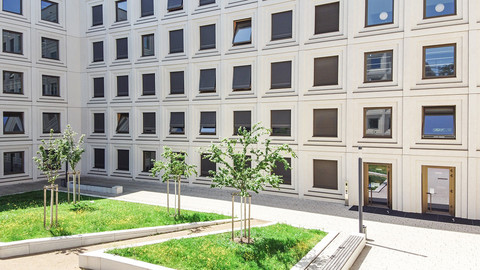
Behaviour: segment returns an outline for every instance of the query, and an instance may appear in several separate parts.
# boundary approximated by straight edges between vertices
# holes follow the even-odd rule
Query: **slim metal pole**
[[[169,206],[169,179],[167,179],[167,212],[170,213]]]
[[[58,183],[55,188],[56,188],[56,211],[55,209],[56,214],[55,221],[55,225],[58,225]]]
[[[44,186],[44,228],[46,228],[46,186]]]
[[[359,201],[358,205],[359,219],[359,232],[363,234],[363,192],[362,169],[362,159],[363,158],[359,157],[358,162],[358,195]],[[361,150],[361,147],[359,147],[359,150]]]
[[[178,177],[178,213],[179,217],[181,213],[180,210],[181,212],[181,205],[180,207],[181,201],[181,179],[182,178]]]
[[[249,203],[248,218],[248,243],[250,243],[250,239],[251,223],[250,224],[251,216],[251,195],[249,198]]]
[[[234,239],[234,200],[235,196],[232,192],[232,242]]]

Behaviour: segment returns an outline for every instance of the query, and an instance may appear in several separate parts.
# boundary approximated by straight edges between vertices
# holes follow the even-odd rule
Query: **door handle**
[[[450,193],[453,193],[453,190],[451,188]]]

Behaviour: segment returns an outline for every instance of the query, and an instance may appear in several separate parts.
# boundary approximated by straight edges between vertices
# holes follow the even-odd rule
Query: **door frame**
[[[455,216],[455,187],[456,181],[455,176],[456,168],[447,166],[440,166],[422,165],[422,213],[428,213],[428,169],[431,168],[449,169],[449,213],[451,216]]]
[[[363,165],[363,169],[364,171],[363,176],[364,182],[363,180],[364,204],[365,206],[369,205],[369,199],[368,178],[368,167],[371,165],[375,165],[386,166],[387,168],[387,189],[388,187],[387,194],[387,207],[392,210],[392,164],[390,163],[367,162],[364,162]]]

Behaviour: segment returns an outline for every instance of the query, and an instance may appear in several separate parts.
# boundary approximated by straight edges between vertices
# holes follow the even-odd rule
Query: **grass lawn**
[[[95,197],[82,196],[82,202],[76,206],[67,203],[67,193],[59,192],[58,226],[48,230],[43,229],[43,191],[36,191],[20,194],[0,197],[0,242],[6,242],[36,238],[59,236],[137,228],[195,222],[225,219],[230,217],[211,213],[203,213],[183,210],[181,218],[175,218],[167,213],[166,208],[157,206],[106,199]],[[47,210],[47,224],[49,221],[49,215]],[[47,200],[47,207],[51,202]]]
[[[123,256],[146,262],[176,269],[290,269],[327,234],[325,232],[294,227],[282,223],[270,226],[252,229],[252,236],[255,240],[253,244],[239,244],[230,240],[231,233],[226,233],[190,238],[171,240],[153,245],[111,250],[107,253]]]

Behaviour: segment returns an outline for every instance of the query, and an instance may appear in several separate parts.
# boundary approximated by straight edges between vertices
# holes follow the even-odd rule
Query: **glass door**
[[[364,205],[376,206],[392,208],[392,204],[391,199],[392,195],[391,182],[391,164],[371,163],[364,163]]]
[[[422,202],[422,207],[423,213],[448,214],[454,216],[455,214],[455,167],[423,166],[422,166],[423,183],[422,187],[423,191]]]

